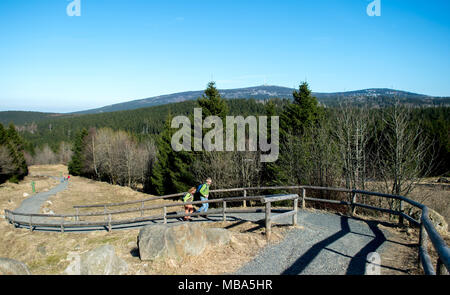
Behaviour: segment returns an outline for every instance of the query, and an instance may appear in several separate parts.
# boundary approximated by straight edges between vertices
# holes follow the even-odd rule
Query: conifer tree
[[[224,120],[228,112],[228,106],[225,101],[221,96],[219,92],[215,86],[215,82],[212,81],[208,83],[207,88],[201,98],[200,97],[197,101],[199,105],[202,109],[203,118],[210,116],[217,116]]]
[[[84,138],[88,135],[88,131],[86,129],[82,129],[75,137],[75,139],[72,150],[73,153],[72,158],[68,165],[69,174],[76,176],[80,176],[83,174],[84,160],[84,151],[85,145]]]
[[[295,184],[305,180],[304,175],[308,168],[307,166],[308,150],[306,146],[307,142],[311,142],[306,137],[310,136],[306,131],[317,124],[321,116],[322,112],[318,105],[317,99],[313,96],[306,81],[299,86],[299,90],[293,91],[293,102],[288,104],[280,117],[280,152],[279,159],[275,164],[271,166],[271,172],[275,181],[279,184]]]
[[[157,156],[157,160],[149,170],[149,182],[145,189],[147,191],[154,194],[161,195],[187,191],[190,185],[192,187],[192,177],[189,168],[189,166],[192,161],[191,153],[186,151],[181,151],[177,152],[173,150],[171,143],[172,137],[176,130],[171,128],[172,117],[170,113],[165,124],[165,129],[160,135],[157,141],[158,152]]]
[[[8,179],[13,182],[17,182],[21,179],[28,174],[28,167],[23,153],[25,144],[23,140],[16,131],[15,126],[11,123],[8,129],[5,129],[0,123],[0,147],[2,147],[4,155],[3,156],[7,157],[9,162],[8,167],[2,167],[0,174],[2,170],[3,171],[8,171],[7,173],[0,176],[1,182]]]
[[[299,87],[299,91],[294,90],[293,95],[294,100],[293,103],[288,104],[285,110],[280,117],[281,133],[283,135],[289,134],[298,136],[303,134],[306,128],[311,126],[318,121],[321,114],[321,111],[318,105],[317,98],[313,97],[311,91],[307,82],[303,82]]]

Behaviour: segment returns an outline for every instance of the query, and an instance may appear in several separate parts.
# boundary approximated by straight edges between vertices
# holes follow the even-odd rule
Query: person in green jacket
[[[209,189],[212,182],[211,178],[207,178],[206,183],[202,184],[199,188],[198,193],[199,191],[201,201],[205,201],[208,200],[209,194]],[[201,212],[205,212],[206,213],[209,207],[209,203],[204,203],[197,211],[197,213]]]
[[[194,193],[196,192],[196,188],[194,187],[193,187],[184,195],[183,200],[184,203],[193,202],[194,198]],[[185,214],[190,214],[194,212],[194,208],[192,204],[188,204],[184,206],[185,208]],[[191,218],[190,216],[186,216],[183,218],[185,222],[191,220]]]

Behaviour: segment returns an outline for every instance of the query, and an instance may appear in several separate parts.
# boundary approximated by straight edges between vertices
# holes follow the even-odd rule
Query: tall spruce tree
[[[212,81],[208,83],[207,88],[201,98],[197,99],[198,104],[202,109],[203,118],[210,116],[217,116],[224,120],[228,112],[228,106],[225,101],[221,96],[218,90],[215,86],[215,82]]]
[[[69,174],[76,176],[80,176],[83,175],[83,170],[85,158],[84,157],[84,153],[85,143],[84,138],[88,135],[88,131],[84,128],[75,136],[75,139],[73,144],[72,151],[73,153],[72,158],[68,165]]]
[[[303,134],[306,128],[311,126],[317,123],[323,111],[319,108],[317,98],[313,96],[311,91],[307,82],[303,82],[299,87],[299,90],[294,90],[293,95],[293,103],[288,104],[285,110],[280,117],[281,136],[288,134],[298,136]]]
[[[171,128],[172,117],[170,113],[165,124],[165,128],[157,140],[157,145],[158,149],[157,160],[149,170],[149,180],[145,188],[145,190],[153,194],[162,195],[187,191],[192,184],[192,176],[189,170],[189,166],[192,161],[191,153],[186,151],[181,151],[177,152],[173,150],[171,143],[172,137],[176,130]]]
[[[323,112],[319,106],[316,98],[312,96],[312,93],[307,82],[303,82],[299,87],[299,91],[295,90],[293,94],[294,101],[286,106],[280,117],[280,152],[279,159],[272,167],[271,172],[274,178],[272,183],[295,184],[304,181],[305,171],[308,171],[307,163],[308,153],[306,143],[311,141],[305,137],[310,136],[306,131],[317,124]]]
[[[23,153],[25,144],[24,140],[20,136],[16,130],[15,126],[11,123],[8,129],[5,129],[0,123],[0,145],[7,151],[7,155],[5,155],[11,163],[7,165],[12,167],[1,167],[0,172],[2,174],[0,177],[0,181],[9,180],[17,183],[21,179],[28,174],[28,167]],[[2,171],[9,171],[6,173],[1,172]]]

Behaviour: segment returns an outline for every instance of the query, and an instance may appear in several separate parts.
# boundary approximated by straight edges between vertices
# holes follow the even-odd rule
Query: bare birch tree
[[[340,155],[343,162],[343,175],[346,187],[350,189],[365,189],[365,184],[367,180],[367,162],[368,158],[367,153],[367,148],[370,136],[370,131],[369,129],[371,120],[367,108],[360,108],[352,107],[347,104],[345,105],[341,105],[337,112],[335,119],[334,136],[336,137]]]
[[[416,183],[424,176],[428,174],[432,167],[431,163],[424,162],[428,153],[432,152],[429,148],[431,144],[418,125],[413,125],[411,121],[411,107],[401,106],[397,101],[394,106],[387,108],[383,111],[383,121],[385,128],[381,134],[377,139],[378,148],[377,161],[378,172],[384,184],[384,189],[387,193],[406,196],[414,189]],[[400,201],[394,200],[390,203],[391,209],[395,210],[399,209]]]

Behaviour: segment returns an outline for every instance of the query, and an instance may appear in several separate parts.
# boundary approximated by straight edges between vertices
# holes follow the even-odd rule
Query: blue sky
[[[369,0],[264,1],[248,0],[207,1],[199,0],[182,1],[132,0],[81,0],[81,16],[70,17],[65,13],[70,0],[0,0],[0,110],[25,110],[59,112],[72,112],[137,99],[183,91],[204,89],[208,81],[215,80],[219,88],[233,88],[254,86],[263,84],[296,87],[306,79],[314,92],[344,91],[369,88],[391,88],[439,96],[450,96],[450,1],[381,0],[381,17],[368,17],[366,10]]]

